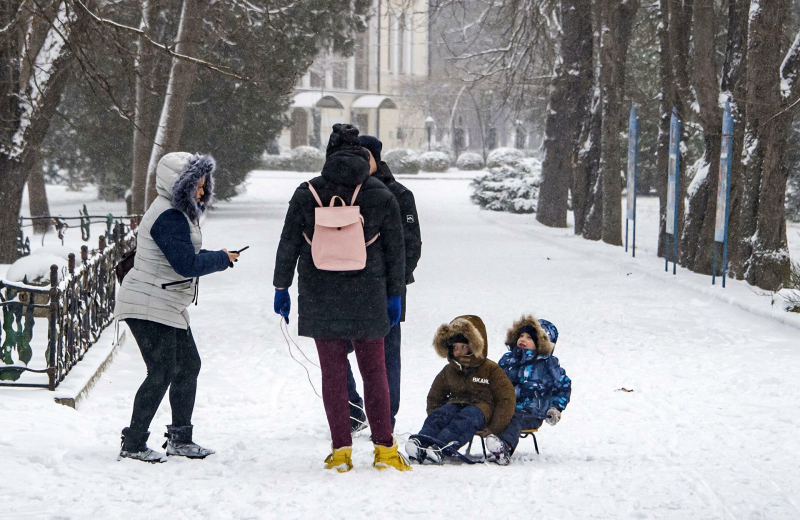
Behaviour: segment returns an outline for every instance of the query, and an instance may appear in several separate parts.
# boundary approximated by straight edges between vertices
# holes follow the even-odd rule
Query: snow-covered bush
[[[262,167],[264,170],[275,171],[286,171],[291,169],[291,162],[292,158],[290,154],[280,155],[272,155],[266,154],[262,156]]]
[[[446,154],[452,166],[455,159],[454,155],[451,148],[449,144],[445,142],[438,142],[436,143],[432,143],[430,151],[440,152]],[[425,149],[420,152],[421,153],[428,151],[426,147]]]
[[[778,294],[782,297],[784,310],[791,312],[800,313],[800,262],[792,262],[790,272],[789,279],[784,283],[784,287]]]
[[[450,159],[446,153],[435,151],[423,153],[420,157],[420,165],[422,170],[428,172],[446,172],[450,165]]]
[[[460,155],[456,163],[457,169],[464,171],[474,171],[483,169],[484,163],[482,156],[476,153],[468,152]]]
[[[514,148],[497,148],[488,154],[486,162],[486,167],[490,169],[505,165],[515,166],[520,164],[525,157],[523,152]]]
[[[50,281],[50,267],[55,264],[58,268],[58,279],[61,280],[64,269],[68,266],[68,261],[60,255],[49,253],[37,254],[35,253],[28,256],[22,257],[15,261],[8,269],[6,275],[6,279],[11,282],[22,282],[23,280],[32,285],[47,285]]]
[[[420,170],[420,158],[413,150],[401,149],[395,149],[382,153],[382,158],[387,164],[393,173],[398,174],[417,174]]]
[[[314,147],[308,146],[300,146],[292,150],[291,165],[292,171],[307,172],[320,172],[325,164],[325,157],[324,153]]]
[[[471,200],[482,208],[497,211],[505,211],[515,213],[534,213],[537,209],[539,190],[541,179],[541,164],[533,164],[519,163],[515,165],[502,165],[491,169],[490,173],[476,178],[470,183],[474,190]]]

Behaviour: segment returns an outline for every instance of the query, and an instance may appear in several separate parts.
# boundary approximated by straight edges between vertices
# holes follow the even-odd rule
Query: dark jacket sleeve
[[[399,206],[394,196],[387,197],[387,211],[380,229],[381,237],[380,242],[383,248],[384,256],[387,266],[387,296],[402,296],[405,288],[405,260],[404,241]]]
[[[447,399],[449,394],[449,390],[447,386],[447,380],[445,372],[447,367],[444,368],[437,376],[432,384],[427,397],[427,408],[426,410],[428,415],[438,408],[447,403]]]
[[[181,276],[193,278],[224,270],[229,267],[230,261],[228,255],[223,251],[202,251],[196,254],[191,238],[191,232],[185,215],[176,209],[170,209],[161,214],[150,229],[150,234],[162,252],[173,269]]]
[[[514,415],[516,407],[516,395],[514,387],[502,368],[496,365],[490,373],[489,382],[494,401],[494,407],[490,422],[485,428],[493,433],[498,434],[505,430]]]
[[[301,201],[301,192],[298,187],[290,201],[276,256],[273,281],[274,288],[287,288],[292,285],[295,270],[304,240],[303,234],[305,223]]]
[[[406,189],[398,199],[403,225],[405,253],[405,280],[406,284],[414,283],[413,273],[416,268],[421,256],[421,250],[422,242],[418,216],[414,197],[412,192]]]
[[[518,365],[514,356],[513,352],[509,351],[503,355],[498,363],[512,383],[513,384],[517,384],[519,379],[518,374]]]
[[[547,408],[554,407],[560,411],[564,410],[569,402],[571,394],[571,380],[560,366],[557,358],[551,357],[549,360],[549,369],[554,381],[553,392],[549,399]]]

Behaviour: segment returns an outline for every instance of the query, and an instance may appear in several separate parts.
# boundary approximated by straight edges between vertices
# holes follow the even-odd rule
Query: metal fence
[[[104,329],[113,322],[116,286],[115,266],[123,254],[135,247],[135,230],[137,219],[133,218],[129,227],[117,218],[104,235],[99,236],[97,249],[91,250],[85,245],[81,247],[80,260],[71,254],[60,280],[58,266],[51,265],[49,286],[37,287],[24,282],[0,281],[0,341],[0,386],[46,387],[53,391],[97,340]],[[34,341],[37,335],[44,334],[42,327],[36,328],[36,318],[47,319],[47,340],[44,352],[33,352],[38,347],[46,343]],[[37,369],[27,367],[34,355],[44,355],[47,368]],[[18,382],[24,372],[42,374],[41,381]]]

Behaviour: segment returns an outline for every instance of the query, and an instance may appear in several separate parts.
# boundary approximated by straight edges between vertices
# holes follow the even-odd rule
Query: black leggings
[[[168,387],[170,404],[172,411],[172,426],[190,426],[194,406],[198,376],[201,366],[201,361],[190,329],[184,330],[147,320],[127,319],[126,322],[135,338],[147,368],[147,376],[136,394],[130,426],[135,431],[147,431]]]

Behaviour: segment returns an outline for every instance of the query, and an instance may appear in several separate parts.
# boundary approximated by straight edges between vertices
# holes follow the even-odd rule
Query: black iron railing
[[[54,390],[76,363],[80,361],[105,328],[113,322],[116,286],[114,267],[124,253],[135,247],[135,235],[136,219],[132,219],[130,228],[115,218],[113,228],[99,237],[97,250],[91,250],[85,245],[81,247],[80,261],[72,253],[59,281],[59,267],[51,265],[49,286],[38,287],[24,282],[0,281],[0,382],[0,386],[44,387]],[[47,341],[36,341],[35,327],[37,318],[47,320]],[[27,367],[35,355],[43,355],[47,365],[39,369]],[[39,381],[18,381],[25,372],[44,374]]]

